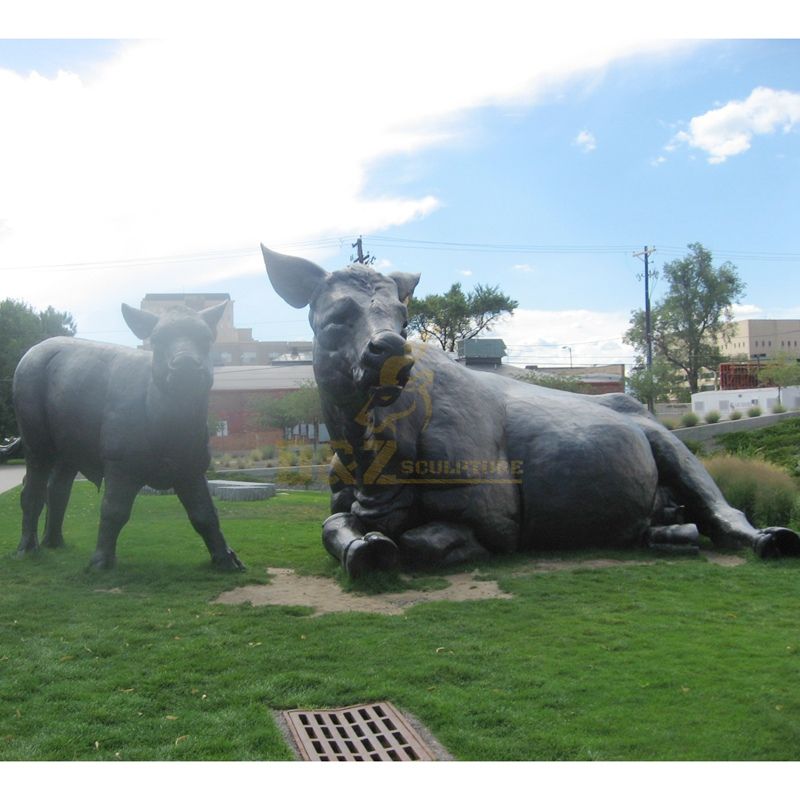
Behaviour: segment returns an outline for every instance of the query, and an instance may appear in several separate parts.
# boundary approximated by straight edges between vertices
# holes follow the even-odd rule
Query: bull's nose
[[[369,342],[366,349],[365,356],[380,359],[385,359],[394,356],[402,356],[405,352],[407,342],[403,337],[392,331],[383,331],[373,336]]]

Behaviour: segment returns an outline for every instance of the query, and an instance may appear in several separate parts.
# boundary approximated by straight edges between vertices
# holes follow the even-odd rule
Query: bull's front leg
[[[130,518],[132,506],[141,485],[120,474],[110,471],[105,474],[105,488],[101,507],[99,531],[96,549],[90,560],[90,568],[107,569],[113,567],[116,561],[116,543],[121,530]]]
[[[176,493],[185,510],[194,529],[199,533],[211,555],[214,566],[226,570],[245,570],[244,566],[235,553],[227,544],[221,531],[218,515],[213,503],[205,476],[200,475],[175,487]]]
[[[391,569],[397,565],[397,547],[393,541],[380,532],[367,532],[355,514],[343,512],[330,515],[323,524],[323,543],[327,551],[339,562],[349,577],[356,578],[370,572]]]

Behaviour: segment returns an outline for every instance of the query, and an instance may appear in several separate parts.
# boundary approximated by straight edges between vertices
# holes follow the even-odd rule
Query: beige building
[[[721,351],[723,355],[731,357],[744,357],[750,359],[757,356],[770,358],[786,352],[800,358],[800,320],[771,320],[753,319],[733,323],[733,337],[726,343],[722,344]]]

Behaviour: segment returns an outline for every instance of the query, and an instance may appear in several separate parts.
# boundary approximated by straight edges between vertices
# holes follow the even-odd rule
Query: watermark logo
[[[365,432],[358,448],[346,440],[331,441],[336,452],[330,476],[331,484],[373,486],[419,485],[439,486],[491,484],[518,484],[522,483],[523,461],[502,459],[490,460],[411,457],[401,451],[398,441],[417,441],[429,426],[433,417],[432,391],[435,373],[416,362],[404,387],[399,384],[398,377],[409,370],[410,358],[406,355],[387,359],[381,370],[381,385],[371,395],[354,420]],[[390,403],[376,406],[375,397],[388,398],[393,392],[394,396]]]

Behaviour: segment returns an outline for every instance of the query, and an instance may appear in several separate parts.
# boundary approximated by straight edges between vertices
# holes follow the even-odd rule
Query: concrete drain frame
[[[331,709],[282,711],[281,717],[301,758],[307,761],[438,761],[433,748],[429,747],[399,711],[389,702],[381,702]]]

